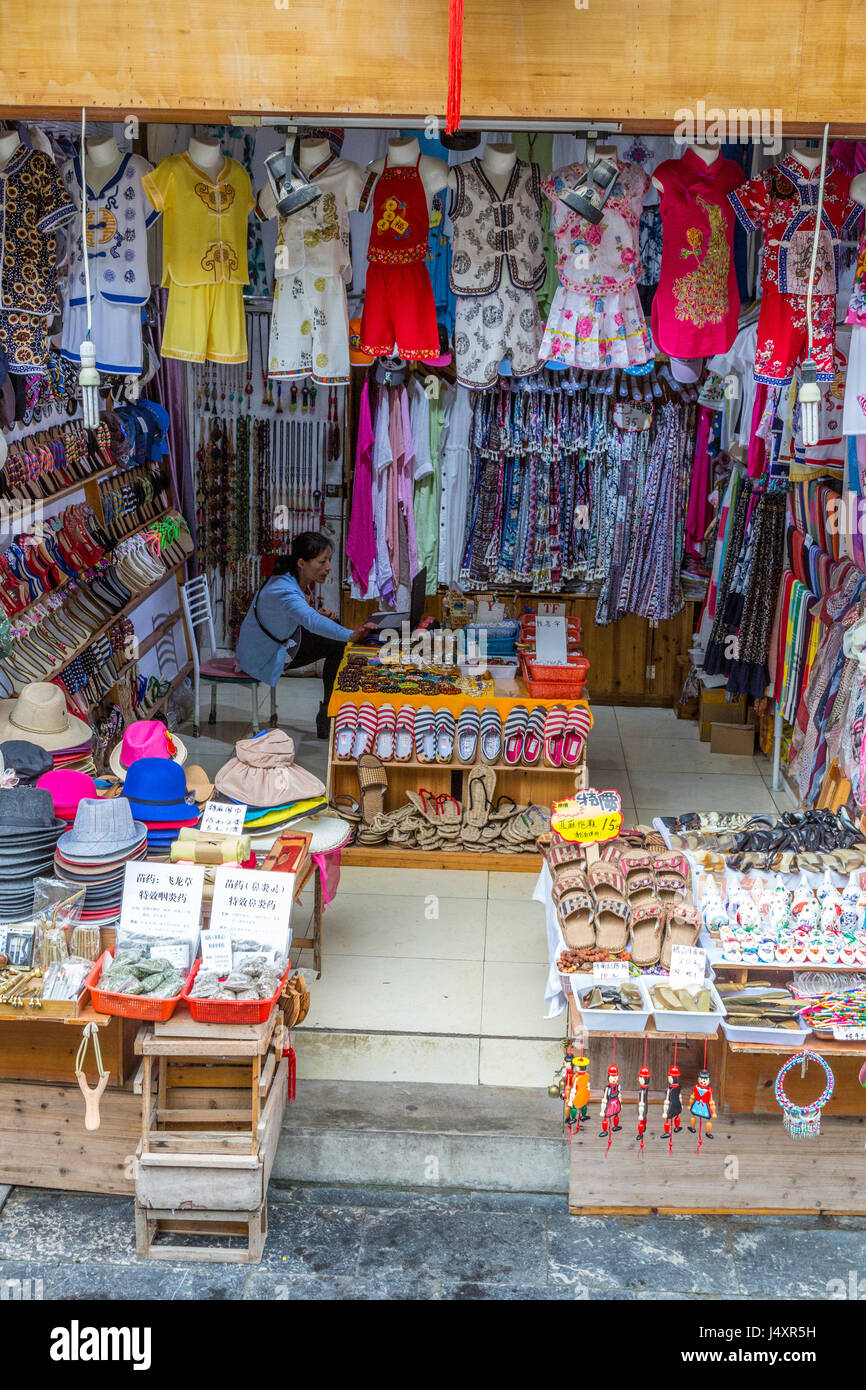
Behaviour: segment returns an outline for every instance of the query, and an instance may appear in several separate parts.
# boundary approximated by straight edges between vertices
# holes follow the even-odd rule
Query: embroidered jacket
[[[137,305],[146,303],[150,293],[146,230],[160,214],[153,208],[144,191],[143,179],[153,168],[142,156],[126,153],[118,169],[101,189],[94,190],[91,171],[87,191],[87,237],[91,299],[99,295],[107,301]],[[80,159],[77,154],[61,168],[61,176],[70,198],[76,204],[76,219],[69,236],[69,270],[67,289],[69,305],[78,306],[86,303],[86,285],[80,219],[82,181]]]
[[[75,210],[51,158],[43,152],[21,145],[13,154],[0,175],[0,310],[17,310],[41,317],[51,317],[56,309],[57,270],[55,230],[73,217]]]
[[[216,179],[198,168],[186,152],[163,159],[154,171],[143,176],[144,189],[154,207],[165,214],[163,236],[163,287],[173,282],[186,286],[227,283],[249,284],[247,245],[247,219],[254,206],[249,176],[241,164],[227,156]]]
[[[274,270],[277,279],[303,270],[326,277],[341,276],[348,284],[352,278],[348,213],[357,209],[360,191],[364,181],[364,171],[354,162],[332,156],[309,173],[308,177],[321,188],[323,194],[316,201],[279,221]],[[268,186],[260,192],[257,208],[260,216],[267,220],[277,213],[272,192]]]
[[[541,176],[538,164],[516,160],[505,194],[501,198],[486,175],[481,160],[477,158],[455,167],[456,187],[451,193],[450,212],[453,228],[450,287],[457,295],[474,296],[486,294],[499,288],[505,266],[514,287],[530,290],[539,288],[546,277],[541,224]]]

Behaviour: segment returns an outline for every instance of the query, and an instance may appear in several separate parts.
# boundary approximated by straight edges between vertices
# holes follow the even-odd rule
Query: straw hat
[[[0,742],[9,739],[28,741],[50,751],[77,747],[92,740],[92,731],[84,721],[69,714],[62,690],[56,685],[45,682],[35,682],[25,686],[16,699],[0,701]]]

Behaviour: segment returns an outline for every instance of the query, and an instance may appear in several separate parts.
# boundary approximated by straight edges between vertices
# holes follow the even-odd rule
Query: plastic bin
[[[722,1025],[726,1036],[730,1041],[742,1043],[780,1043],[783,1047],[789,1044],[793,1048],[802,1047],[811,1030],[800,1021],[800,1031],[781,1028],[737,1025],[725,1017]],[[746,994],[753,993],[757,995],[763,992],[759,987],[752,991],[746,988],[741,993]]]
[[[264,1000],[236,1001],[190,998],[190,992],[202,963],[200,957],[195,963],[181,995],[188,1007],[192,1018],[197,1022],[251,1024],[261,1023],[267,1020],[292,970],[289,964],[277,990],[271,998]]]
[[[576,1005],[580,1008],[584,1028],[588,1032],[641,1033],[645,1031],[652,1006],[644,980],[639,977],[629,977],[628,983],[637,985],[646,1009],[630,1011],[620,1010],[583,1009],[581,1002],[582,997],[589,994],[593,987],[590,976],[588,983],[577,984],[580,974],[560,977],[569,980]]]
[[[688,1033],[708,1035],[715,1034],[720,1023],[726,1014],[725,1006],[711,980],[707,978],[704,983],[704,988],[709,988],[713,1005],[713,1011],[709,1013],[687,1011],[659,1010],[654,1003],[647,984],[650,1005],[654,1016],[654,1026],[657,1031],[669,1033]],[[652,977],[651,983],[664,986],[667,982],[664,976]]]
[[[114,949],[105,952],[95,964],[86,981],[86,985],[89,989],[94,1009],[103,1014],[156,1022],[164,1022],[171,1018],[178,1003],[183,996],[183,990],[171,999],[162,999],[145,996],[135,996],[99,989],[97,984],[106,960],[114,957]],[[188,988],[195,972],[195,966],[184,986],[184,990]]]

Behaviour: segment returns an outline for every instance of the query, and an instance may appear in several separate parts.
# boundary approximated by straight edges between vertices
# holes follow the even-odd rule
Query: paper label
[[[199,829],[204,832],[212,832],[229,835],[242,834],[244,823],[248,808],[245,804],[226,803],[211,801],[206,804]]]
[[[231,971],[232,965],[231,941],[229,932],[226,927],[214,928],[212,925],[201,933],[202,969],[215,970],[221,976],[226,975]]]
[[[706,976],[706,953],[702,948],[674,945],[671,952],[671,963],[669,983],[672,988],[682,988],[703,987]]]
[[[835,1040],[861,1040],[866,1039],[866,1025],[844,1025],[844,1026],[833,1026],[833,1036]]]
[[[539,665],[567,665],[567,625],[564,616],[543,617],[539,614],[536,620],[535,643],[535,660]]]
[[[182,971],[189,971],[192,963],[190,958],[191,954],[190,947],[181,942],[171,942],[159,947],[159,955]]]
[[[118,936],[122,938],[127,932],[158,937],[168,935],[187,939],[194,944],[199,932],[201,905],[205,871],[204,866],[191,864],[177,865],[136,862],[126,864],[120,922]]]
[[[474,621],[478,623],[498,623],[503,621],[505,616],[505,605],[501,602],[479,599],[477,605]]]
[[[628,980],[629,974],[629,964],[625,961],[599,961],[593,963],[592,977],[594,986],[605,987],[618,986]]]
[[[240,949],[249,954],[258,949],[269,950],[277,954],[287,954],[290,937],[290,923],[296,874],[241,870],[229,866],[221,866],[216,869],[209,932],[225,930],[234,950]]]

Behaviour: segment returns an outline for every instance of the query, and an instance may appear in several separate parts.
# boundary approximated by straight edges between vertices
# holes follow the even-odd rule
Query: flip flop
[[[665,907],[657,900],[649,900],[632,909],[630,932],[632,962],[639,967],[644,968],[657,964],[660,956],[660,943],[665,917]]]
[[[575,766],[580,759],[592,721],[590,713],[587,707],[580,705],[575,705],[569,712],[565,730],[562,755],[562,762],[567,766]]]
[[[352,746],[352,757],[358,759],[363,755],[371,753],[375,739],[378,720],[377,710],[373,704],[368,702],[358,707],[358,719]]]
[[[474,766],[469,773],[466,798],[465,820],[467,824],[480,828],[488,823],[496,779],[496,774],[493,768],[484,764]]]
[[[457,729],[457,755],[460,762],[466,764],[474,763],[476,757],[481,720],[478,708],[472,705],[467,705],[460,714]]]
[[[436,761],[440,763],[451,763],[453,758],[456,727],[453,714],[446,707],[437,711],[435,715],[435,751]]]
[[[694,946],[699,936],[701,928],[701,921],[696,909],[683,904],[667,910],[666,929],[660,953],[660,963],[666,969],[670,971],[673,945]]]
[[[553,767],[561,767],[563,762],[563,747],[567,721],[567,713],[565,707],[561,705],[554,705],[548,710],[544,731],[544,760],[547,765]]]
[[[488,764],[493,764],[499,761],[502,753],[502,722],[498,710],[493,707],[486,707],[482,710],[480,719],[481,739],[481,755],[484,762]]]
[[[505,724],[503,738],[503,754],[505,762],[510,765],[514,765],[520,762],[523,749],[524,738],[528,722],[528,712],[525,706],[514,706],[508,713]]]
[[[380,759],[374,755],[365,752],[358,760],[357,770],[361,818],[368,828],[374,816],[384,814],[384,797],[388,785],[386,772]]]
[[[329,804],[330,808],[340,817],[350,823],[357,823],[361,821],[361,810],[358,802],[347,794],[334,797]]]
[[[335,720],[335,734],[334,753],[336,758],[342,760],[349,759],[352,754],[353,745],[358,722],[358,708],[355,704],[346,703],[340,707]]]
[[[525,765],[534,765],[539,762],[544,748],[544,730],[547,718],[547,710],[541,706],[536,706],[529,715],[523,742],[522,755],[522,760]]]
[[[414,736],[416,759],[420,761],[431,762],[435,761],[436,739],[435,716],[431,706],[425,705],[418,708],[415,714],[414,723]]]
[[[596,930],[593,912],[593,902],[588,893],[577,889],[563,894],[557,906],[557,914],[561,930],[567,947],[577,950],[590,949],[596,945]]]
[[[376,755],[384,761],[392,761],[394,757],[396,729],[396,711],[392,705],[386,703],[379,707],[375,745]]]
[[[397,714],[395,736],[395,761],[400,762],[406,762],[411,760],[414,749],[415,708],[410,705],[404,705]]]

